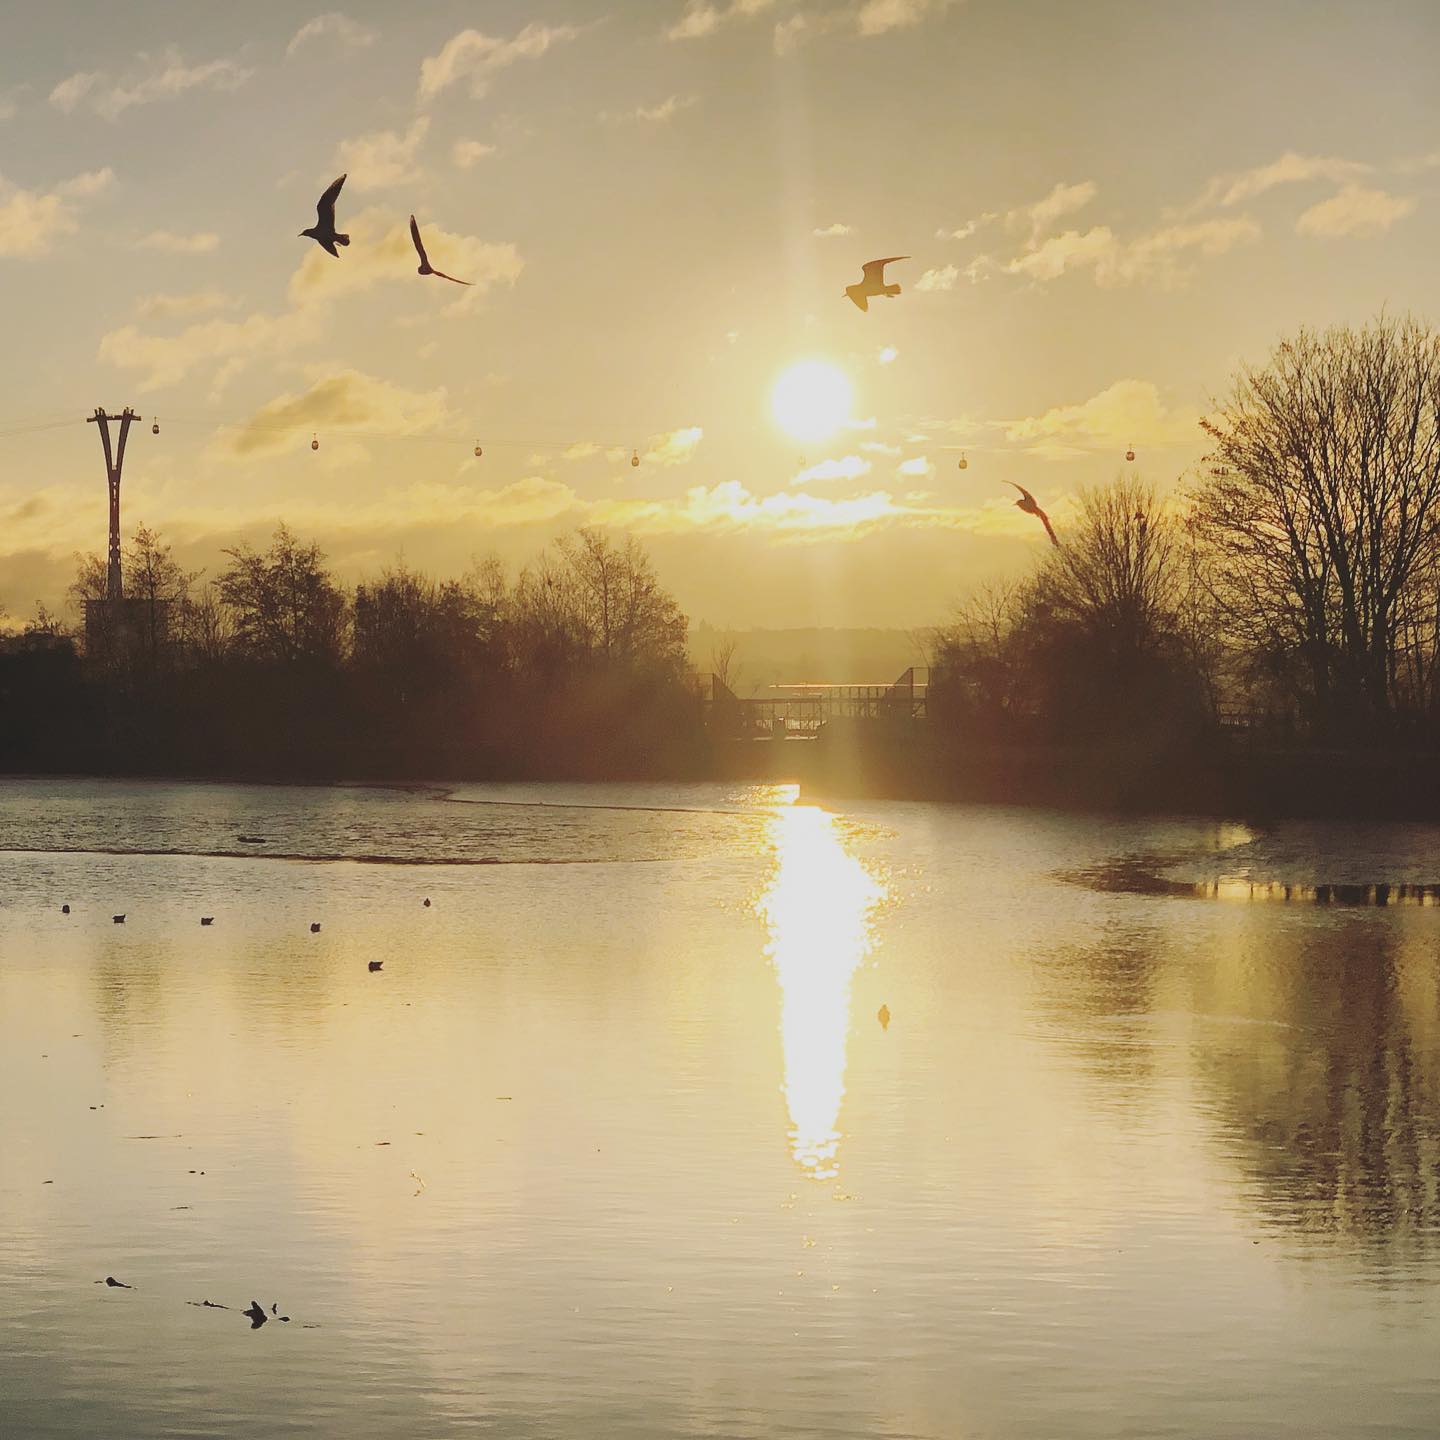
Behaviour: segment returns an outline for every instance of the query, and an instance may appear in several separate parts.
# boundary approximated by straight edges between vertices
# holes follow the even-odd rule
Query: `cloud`
[[[340,12],[326,12],[305,23],[291,39],[286,49],[286,58],[291,59],[307,44],[318,41],[332,41],[341,49],[365,48],[373,44],[378,37],[377,32]]]
[[[916,26],[932,15],[938,15],[948,8],[952,0],[865,0],[858,12],[855,23],[858,33],[863,36],[875,36],[897,29]]]
[[[936,269],[931,269],[924,272],[914,286],[915,290],[923,292],[949,291],[953,289],[960,273],[954,265],[947,265]]]
[[[1198,411],[1167,407],[1153,382],[1124,378],[1082,403],[1055,407],[1038,416],[999,422],[1008,440],[1046,458],[1058,458],[1095,451],[1114,450],[1119,456],[1129,445],[1169,448],[1198,445],[1200,439]]]
[[[963,240],[973,235],[983,226],[987,225],[1000,217],[996,212],[988,212],[969,220],[954,230],[939,229],[936,233],[936,238],[943,239]]]
[[[956,0],[850,0],[850,4],[831,2],[827,8],[802,9],[792,8],[775,23],[771,36],[776,55],[788,54],[807,38],[842,29],[859,38],[868,38],[915,26],[948,10]],[[754,19],[776,9],[776,0],[731,0],[728,5],[715,0],[686,0],[685,8],[665,33],[672,42],[709,38],[730,22]]]
[[[190,234],[181,234],[165,230],[156,230],[145,235],[135,242],[137,248],[154,250],[170,254],[204,254],[214,252],[220,246],[220,236],[213,232],[197,232]]]
[[[155,391],[180,382],[200,365],[219,365],[226,380],[245,364],[259,357],[285,355],[301,342],[313,339],[319,328],[312,313],[302,310],[276,316],[258,313],[239,320],[212,319],[189,327],[174,336],[148,334],[131,324],[106,334],[100,342],[99,357],[116,368],[139,373],[141,392]]]
[[[342,265],[314,246],[291,277],[288,293],[292,303],[299,305],[365,292],[382,283],[415,283],[415,253],[406,220],[391,221],[388,214],[372,210],[358,213],[349,224],[353,242]],[[451,312],[468,310],[495,285],[513,285],[525,267],[513,243],[486,243],[428,222],[423,228],[425,243],[433,264],[473,284],[452,301]],[[447,294],[457,287],[445,286]]]
[[[896,469],[896,475],[907,477],[928,476],[934,472],[934,466],[927,456],[917,456],[902,462]]]
[[[458,168],[466,170],[471,169],[483,159],[495,153],[496,149],[495,145],[473,140],[462,139],[454,142],[452,149],[452,158]]]
[[[666,467],[685,464],[691,460],[703,437],[703,428],[698,426],[678,429],[668,433],[652,437],[642,457],[645,462]]]
[[[416,156],[429,131],[430,119],[423,115],[417,117],[404,134],[393,131],[378,131],[341,142],[337,150],[337,165],[350,176],[347,182],[353,189],[361,191],[382,188],[415,178],[417,171]]]
[[[247,422],[223,437],[222,445],[235,457],[244,458],[282,451],[309,439],[311,432],[414,435],[433,429],[447,417],[447,397],[444,388],[432,391],[409,391],[352,369],[316,379],[303,394],[280,396],[260,408]]]
[[[587,459],[599,453],[600,448],[596,443],[588,441],[581,441],[567,447],[560,455],[561,461],[572,462]]]
[[[800,471],[789,481],[793,485],[801,485],[812,482],[847,481],[858,479],[871,471],[872,463],[857,455],[851,455],[843,457],[827,459]]]
[[[419,91],[422,99],[432,99],[460,80],[469,80],[472,97],[482,96],[490,75],[522,59],[535,59],[544,55],[552,46],[574,39],[580,32],[575,26],[552,26],[531,22],[510,40],[492,37],[473,29],[461,31],[451,38],[439,53],[422,61]]]
[[[617,499],[597,502],[589,507],[590,518],[599,523],[620,525],[641,534],[663,534],[699,531],[738,532],[748,530],[764,530],[795,536],[806,533],[825,532],[853,540],[878,524],[917,515],[882,492],[846,498],[833,498],[802,491],[785,491],[761,497],[753,494],[739,480],[692,488],[679,500]]]
[[[878,352],[877,359],[878,363],[882,365],[888,365],[893,363],[898,357],[898,350],[892,346],[885,346]]]
[[[683,15],[666,31],[669,40],[688,40],[708,37],[729,20],[752,18],[772,8],[774,0],[734,0],[727,6],[716,5],[704,0],[687,0]]]
[[[25,87],[19,86],[0,91],[0,122],[8,121],[18,115],[20,98]]]
[[[1234,174],[1213,178],[1197,203],[1196,208],[1212,205],[1230,207],[1259,196],[1279,186],[1322,180],[1342,183],[1371,170],[1369,165],[1330,156],[1306,156],[1290,151],[1267,164]]]
[[[852,227],[841,222],[836,222],[825,228],[815,228],[812,232],[814,236],[824,238],[835,238],[847,236],[853,233]]]
[[[1028,229],[1031,246],[1057,221],[1091,203],[1099,191],[1095,182],[1088,180],[1072,184],[1058,182],[1047,195],[1040,200],[1007,212],[1005,220],[1009,227]],[[956,238],[965,238],[957,233]]]
[[[1381,234],[1414,211],[1417,203],[1414,197],[1394,196],[1382,190],[1347,184],[1334,196],[1311,207],[1299,216],[1296,227],[1298,233],[1316,237],[1334,237]]]
[[[229,58],[188,65],[179,49],[169,47],[158,56],[141,53],[139,67],[112,84],[103,72],[79,72],[58,83],[49,95],[51,105],[69,115],[84,104],[107,120],[116,121],[127,109],[177,97],[192,90],[205,89],[227,92],[239,88],[255,73]]]
[[[691,107],[699,101],[696,95],[683,96],[673,95],[653,106],[641,105],[630,111],[617,115],[602,112],[601,119],[654,124],[665,124],[682,111]]]
[[[1260,227],[1247,216],[1168,226],[1143,234],[1132,241],[1122,241],[1105,225],[1082,232],[1071,230],[1047,239],[1008,262],[1003,268],[1009,273],[1042,282],[1056,279],[1070,270],[1091,268],[1099,285],[1111,288],[1146,281],[1178,286],[1190,276],[1182,258],[1188,253],[1213,257],[1260,237]]]
[[[22,188],[0,178],[0,257],[34,258],[49,253],[57,239],[75,233],[79,227],[80,202],[98,195],[114,182],[113,171],[106,169],[83,173],[58,184],[49,191],[35,191]]]
[[[143,317],[186,317],[211,313],[220,310],[234,308],[239,302],[234,298],[216,289],[182,294],[171,294],[161,293],[143,297],[136,305],[137,313]]]

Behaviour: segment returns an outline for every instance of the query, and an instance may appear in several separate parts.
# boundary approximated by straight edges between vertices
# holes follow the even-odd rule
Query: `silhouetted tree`
[[[1268,658],[1274,675],[1292,677],[1297,698],[1320,729],[1351,731],[1381,723],[1398,710],[1434,697],[1436,672],[1436,579],[1440,556],[1436,503],[1440,498],[1440,335],[1412,320],[1381,319],[1360,329],[1305,330],[1278,345],[1265,365],[1240,370],[1228,399],[1203,423],[1215,442],[1208,470],[1193,490],[1193,531],[1209,557],[1202,573],[1238,647]]]
[[[324,556],[315,543],[302,545],[283,524],[276,531],[269,550],[259,554],[247,546],[224,551],[232,563],[216,578],[217,593],[233,615],[235,648],[251,658],[275,664],[336,665],[342,657],[346,633],[347,598],[324,567]]]

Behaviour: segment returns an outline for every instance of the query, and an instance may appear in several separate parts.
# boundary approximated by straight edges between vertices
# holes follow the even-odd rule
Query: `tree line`
[[[55,617],[40,612],[0,666],[0,744],[4,768],[215,774],[324,779],[339,776],[407,778],[675,773],[694,768],[703,734],[686,674],[687,617],[658,583],[643,547],[589,528],[557,541],[513,579],[491,558],[457,579],[436,580],[399,564],[347,591],[331,573],[322,550],[280,526],[266,550],[242,546],[224,552],[227,564],[211,579],[183,569],[160,534],[141,526],[124,551],[125,605],[107,605],[105,561],[81,556],[71,595],[79,619],[80,655]]]
[[[1200,467],[1167,496],[1129,475],[1082,494],[1057,546],[1024,579],[979,590],[935,636],[936,708],[965,733],[999,739],[1150,742],[1152,748],[1190,744],[1236,722],[1275,745],[1368,747],[1431,746],[1440,738],[1440,338],[1420,322],[1382,317],[1364,327],[1302,332],[1278,344],[1264,363],[1242,368],[1202,423],[1211,447]]]

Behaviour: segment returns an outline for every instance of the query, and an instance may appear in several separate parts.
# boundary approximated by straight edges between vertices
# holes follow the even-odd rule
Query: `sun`
[[[796,440],[807,442],[823,441],[833,436],[850,417],[853,397],[851,385],[845,374],[832,364],[818,360],[806,360],[793,363],[776,380],[771,396],[773,416],[780,427]]]

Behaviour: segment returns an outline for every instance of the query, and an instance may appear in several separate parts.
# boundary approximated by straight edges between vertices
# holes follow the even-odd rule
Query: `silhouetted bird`
[[[463,285],[470,285],[474,282],[464,281],[434,269],[429,262],[415,217],[410,215],[410,230],[413,243],[421,262],[417,273],[423,276],[433,275]]]
[[[251,1322],[251,1329],[257,1329],[264,1325],[269,1318],[263,1308],[257,1300],[252,1300],[251,1306],[242,1312]]]
[[[200,924],[207,927],[213,925],[213,916],[202,916],[200,919]]]
[[[431,901],[427,896],[423,901],[423,905],[426,909],[431,907]]]
[[[108,1276],[102,1281],[96,1281],[95,1284],[103,1284],[109,1288],[118,1288],[133,1289],[133,1286],[120,1281],[112,1276]]]
[[[888,1026],[892,1017],[887,1004],[882,1003],[877,1013],[877,1018],[883,1029],[888,1030]]]
[[[1035,516],[1041,520],[1049,537],[1054,545],[1058,547],[1059,542],[1047,514],[1038,504],[1031,493],[1023,487],[1012,481],[1006,481],[1019,490],[1022,498],[1014,503],[1025,513]]]
[[[335,206],[341,189],[347,177],[343,174],[324,192],[317,205],[317,222],[315,226],[300,232],[300,236],[312,238],[334,257],[338,258],[337,246],[349,246],[350,236],[335,230]]]
[[[312,922],[310,926],[310,931],[312,934],[321,932],[321,924],[318,922]]]
[[[117,914],[112,916],[112,923],[117,924],[125,924],[126,914]]]
[[[368,962],[368,969],[371,973],[380,971],[383,966],[383,961],[372,960]]]
[[[884,278],[884,267],[890,263],[910,258],[906,256],[893,256],[868,262],[862,268],[863,281],[847,287],[844,293],[861,311],[868,311],[868,299],[880,296],[893,297],[902,293],[899,283],[887,284]]]
[[[260,844],[267,843],[264,837],[242,834],[237,836],[237,840],[242,843],[251,844]]]
[[[67,915],[71,913],[71,908],[67,902],[61,906],[62,913]]]

